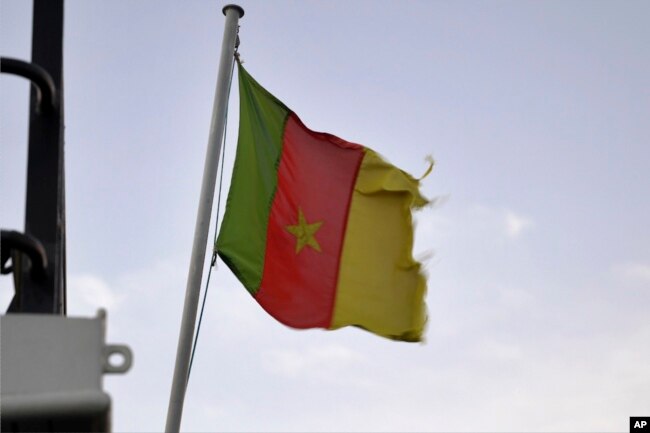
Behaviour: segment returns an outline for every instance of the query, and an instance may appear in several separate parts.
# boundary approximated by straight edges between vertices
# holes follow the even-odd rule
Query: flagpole
[[[176,359],[165,429],[167,433],[179,433],[187,383],[189,364],[200,293],[200,288],[205,257],[218,166],[225,123],[225,118],[234,59],[234,53],[237,36],[238,21],[244,14],[244,10],[238,5],[228,4],[222,10],[226,16],[220,61],[205,163],[190,264],[189,268],[181,326],[179,335]]]

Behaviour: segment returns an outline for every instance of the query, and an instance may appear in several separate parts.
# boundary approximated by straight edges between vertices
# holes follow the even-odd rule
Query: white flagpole
[[[244,15],[244,11],[240,6],[231,4],[224,7],[223,12],[226,17],[218,75],[201,190],[188,277],[181,325],[165,430],[168,433],[179,433],[187,382],[189,365],[203,270],[218,166],[225,123],[225,118],[228,101],[228,91],[230,84],[239,19]]]

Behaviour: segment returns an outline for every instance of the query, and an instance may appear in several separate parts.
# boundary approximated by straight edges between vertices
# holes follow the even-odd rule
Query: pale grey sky
[[[425,259],[429,278],[427,343],[420,345],[394,343],[356,329],[295,331],[278,324],[261,309],[222,264],[213,276],[199,347],[187,394],[183,429],[193,431],[628,431],[628,416],[650,414],[650,318],[650,205],[648,199],[650,151],[650,3],[642,1],[448,2],[426,1],[242,1],[241,53],[250,74],[301,116],[308,126],[371,147],[416,176],[425,170],[424,156],[432,154],[438,163],[422,187],[428,197],[446,197],[439,206],[418,213],[415,254]],[[69,307],[71,314],[90,316],[100,307],[108,308],[108,340],[132,346],[136,364],[126,376],[106,376],[105,387],[113,397],[114,431],[159,431],[164,426],[223,29],[222,3],[211,1],[67,1],[65,20],[65,89]],[[23,229],[29,85],[16,77],[1,76],[0,133],[1,227]],[[26,59],[30,58],[31,2],[0,0],[0,54]],[[231,97],[223,194],[228,186],[236,140],[238,97],[235,85]],[[0,301],[7,306],[12,289],[7,276],[0,281]]]

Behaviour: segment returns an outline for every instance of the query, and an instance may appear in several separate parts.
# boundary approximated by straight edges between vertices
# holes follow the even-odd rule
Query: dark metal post
[[[17,292],[17,297],[12,304],[12,310],[27,313],[44,313],[66,315],[66,252],[65,213],[63,84],[63,36],[64,4],[63,0],[34,0],[32,48],[32,62],[49,73],[53,80],[56,92],[52,108],[39,104],[40,97],[37,89],[33,86],[31,92],[25,223],[25,233],[39,240],[45,248],[49,265],[46,277],[38,281],[30,278],[28,269],[22,269],[22,286]]]

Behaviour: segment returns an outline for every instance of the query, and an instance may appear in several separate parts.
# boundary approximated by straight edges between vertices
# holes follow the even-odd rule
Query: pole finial
[[[244,16],[244,10],[241,6],[234,4],[227,4],[227,5],[223,7],[222,11],[224,15],[226,15],[228,9],[235,9],[238,13],[240,18]]]

